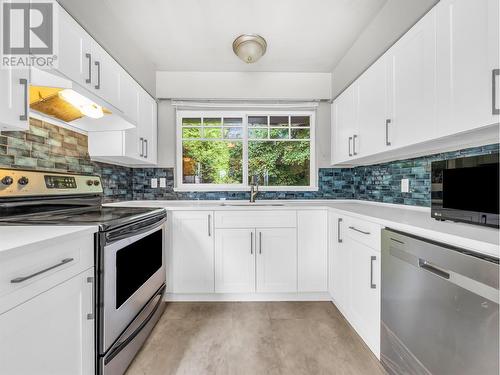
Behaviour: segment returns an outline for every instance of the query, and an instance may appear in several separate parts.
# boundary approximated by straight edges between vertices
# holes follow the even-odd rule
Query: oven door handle
[[[105,234],[106,244],[107,245],[129,237],[136,236],[148,232],[157,227],[158,227],[166,221],[166,216],[160,215],[149,219],[147,219],[141,222],[129,225],[125,227],[110,231]]]
[[[166,287],[164,285],[144,308],[125,331],[122,335],[111,348],[108,355],[105,356],[104,362],[105,366],[107,364],[117,355],[135,338],[152,319],[157,311],[160,307],[163,301],[163,293]],[[132,332],[128,333],[129,330],[134,327],[135,321],[140,318],[143,313],[147,313],[148,306],[154,299],[158,299],[157,300],[154,306],[146,317]]]

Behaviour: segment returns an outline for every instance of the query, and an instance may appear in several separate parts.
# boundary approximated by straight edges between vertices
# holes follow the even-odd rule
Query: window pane
[[[262,126],[267,127],[268,123],[267,118],[267,116],[249,116],[248,119],[248,125],[251,126]]]
[[[249,138],[254,139],[267,139],[268,137],[268,129],[266,128],[257,128],[253,129],[249,129],[248,132],[249,134]]]
[[[243,154],[243,146],[241,141],[230,142],[228,141],[183,141],[183,183],[243,184],[243,170],[242,166]]]
[[[241,127],[233,127],[229,128],[225,127],[224,130],[224,138],[229,139],[242,139],[243,137],[243,128]]]
[[[288,128],[286,129],[281,128],[275,129],[277,128],[271,128],[270,131],[270,138],[275,139],[288,139],[289,137],[289,133]]]
[[[294,139],[309,139],[310,137],[310,132],[309,128],[305,128],[301,129],[291,129],[291,138]]]
[[[222,126],[222,119],[220,118],[204,118],[203,121],[204,126]]]
[[[201,126],[201,118],[183,118],[182,121],[182,125],[185,126]]]
[[[270,119],[270,126],[288,126],[289,122],[289,120],[288,116],[271,116]]]
[[[248,142],[249,184],[253,175],[259,175],[261,184],[271,186],[310,186],[310,141],[298,141],[294,142],[290,141],[264,141],[254,142]]]
[[[182,137],[185,138],[200,138],[201,136],[201,128],[191,128],[187,127],[189,128],[183,128],[182,131]]]
[[[222,138],[222,128],[204,128],[204,138]]]
[[[292,116],[291,119],[291,126],[293,127],[297,126],[304,127],[309,127],[310,125],[310,117],[308,116]]]
[[[227,127],[238,126],[242,126],[243,124],[242,118],[224,118],[224,126]]]

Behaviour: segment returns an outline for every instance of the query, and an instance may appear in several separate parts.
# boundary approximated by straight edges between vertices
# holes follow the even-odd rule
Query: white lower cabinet
[[[380,283],[381,268],[380,255],[380,241],[375,243],[380,236],[381,227],[372,223],[340,215],[332,215],[331,220],[332,226],[331,259],[331,279],[330,292],[335,303],[351,324],[378,358],[380,357],[380,312],[381,306]]]
[[[222,293],[251,293],[255,292],[255,272],[256,268],[255,253],[255,229],[246,229],[235,228],[231,229],[217,229],[215,233],[215,291]]]
[[[25,375],[29,374],[46,375],[90,375],[95,373],[94,353],[93,285],[92,280],[95,269],[91,268],[15,307],[0,315],[0,374]]]
[[[256,288],[257,292],[297,292],[297,253],[296,228],[259,228],[256,230],[257,236],[257,247]]]
[[[171,290],[175,293],[214,293],[214,246],[213,211],[179,211],[172,214],[172,255],[171,253],[172,264],[170,270],[172,283]]]

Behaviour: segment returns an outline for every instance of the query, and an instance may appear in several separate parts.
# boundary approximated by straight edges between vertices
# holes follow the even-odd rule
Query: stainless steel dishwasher
[[[381,362],[390,374],[431,374],[476,375],[499,374],[499,263],[498,259],[384,228],[382,235],[382,265],[381,290],[382,298],[381,321]]]

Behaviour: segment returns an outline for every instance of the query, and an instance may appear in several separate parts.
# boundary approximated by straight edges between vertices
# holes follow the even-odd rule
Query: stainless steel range
[[[123,374],[164,310],[163,296],[166,277],[164,253],[166,210],[154,208],[105,207],[101,206],[103,191],[100,178],[96,176],[65,174],[46,172],[0,169],[0,224],[19,225],[97,225],[99,230],[96,236],[95,255],[96,269],[96,373],[106,375]]]

